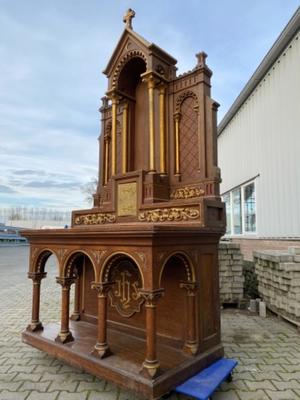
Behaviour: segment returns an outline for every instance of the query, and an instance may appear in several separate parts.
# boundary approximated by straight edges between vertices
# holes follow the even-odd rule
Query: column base
[[[64,344],[68,343],[75,340],[71,332],[70,331],[65,333],[60,332],[56,338],[55,337],[55,341]]]
[[[26,330],[33,332],[42,330],[44,329],[42,324],[39,320],[38,322],[32,322],[27,326]]]
[[[80,319],[80,313],[77,313],[75,312],[71,315],[70,320],[75,321],[79,321]]]
[[[159,374],[160,370],[160,365],[158,361],[157,360],[151,361],[145,360],[143,364],[141,372],[143,376],[147,377],[148,379],[149,377],[152,379],[156,378]]]
[[[111,355],[112,355],[112,353],[107,343],[101,344],[102,343],[97,343],[94,348],[94,350],[90,353],[94,356],[101,359],[105,358]]]
[[[192,342],[188,343],[185,343],[183,347],[183,350],[187,353],[192,355],[196,355],[198,351],[198,343],[196,342]]]

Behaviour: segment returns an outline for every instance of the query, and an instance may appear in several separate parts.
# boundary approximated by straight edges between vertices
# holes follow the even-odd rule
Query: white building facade
[[[300,245],[300,7],[298,9],[221,122],[218,128],[218,141],[219,163],[222,175],[221,193],[226,204],[227,222],[227,236],[241,243],[243,252],[246,258],[251,259],[251,251],[265,248],[275,248],[282,249],[292,245]]]

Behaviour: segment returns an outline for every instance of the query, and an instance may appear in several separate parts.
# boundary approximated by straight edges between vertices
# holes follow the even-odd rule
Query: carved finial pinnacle
[[[206,66],[206,62],[207,54],[204,52],[200,52],[196,54],[197,60],[198,60],[197,65],[197,67],[202,67]]]
[[[123,22],[126,24],[126,28],[131,29],[132,29],[132,20],[135,16],[135,11],[130,8],[129,8],[123,18]]]

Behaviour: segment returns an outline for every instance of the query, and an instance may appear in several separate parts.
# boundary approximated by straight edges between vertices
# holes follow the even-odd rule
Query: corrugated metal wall
[[[257,218],[257,236],[272,237],[300,237],[300,38],[299,31],[286,50],[278,59],[252,94],[225,128],[218,139],[219,163],[222,175],[221,193],[224,193],[252,178],[259,175],[256,180]]]

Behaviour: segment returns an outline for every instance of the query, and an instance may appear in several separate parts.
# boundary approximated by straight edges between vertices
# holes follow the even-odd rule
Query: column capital
[[[178,112],[174,113],[173,117],[174,115],[174,120],[179,122],[181,118],[181,113],[179,112]]]
[[[47,273],[45,272],[28,272],[28,278],[31,279],[32,279],[33,283],[40,283],[42,279],[44,279],[47,275]]]
[[[107,98],[111,100],[113,102],[111,103],[117,104],[120,99],[122,98],[116,89],[112,89],[106,92],[106,94]]]
[[[160,289],[148,290],[140,290],[139,292],[141,297],[142,297],[145,299],[146,303],[145,302],[146,307],[156,307],[156,303],[158,299],[162,296],[163,296],[165,290],[161,288]]]
[[[76,281],[76,277],[56,277],[56,282],[61,285],[63,289],[70,289],[70,286]]]
[[[188,290],[187,291],[187,296],[196,296],[197,291],[199,286],[198,282],[188,281],[181,281],[180,284],[180,288]]]
[[[91,288],[95,290],[97,290],[99,298],[100,297],[106,297],[114,284],[116,283],[114,282],[97,282],[93,281],[91,284]]]

